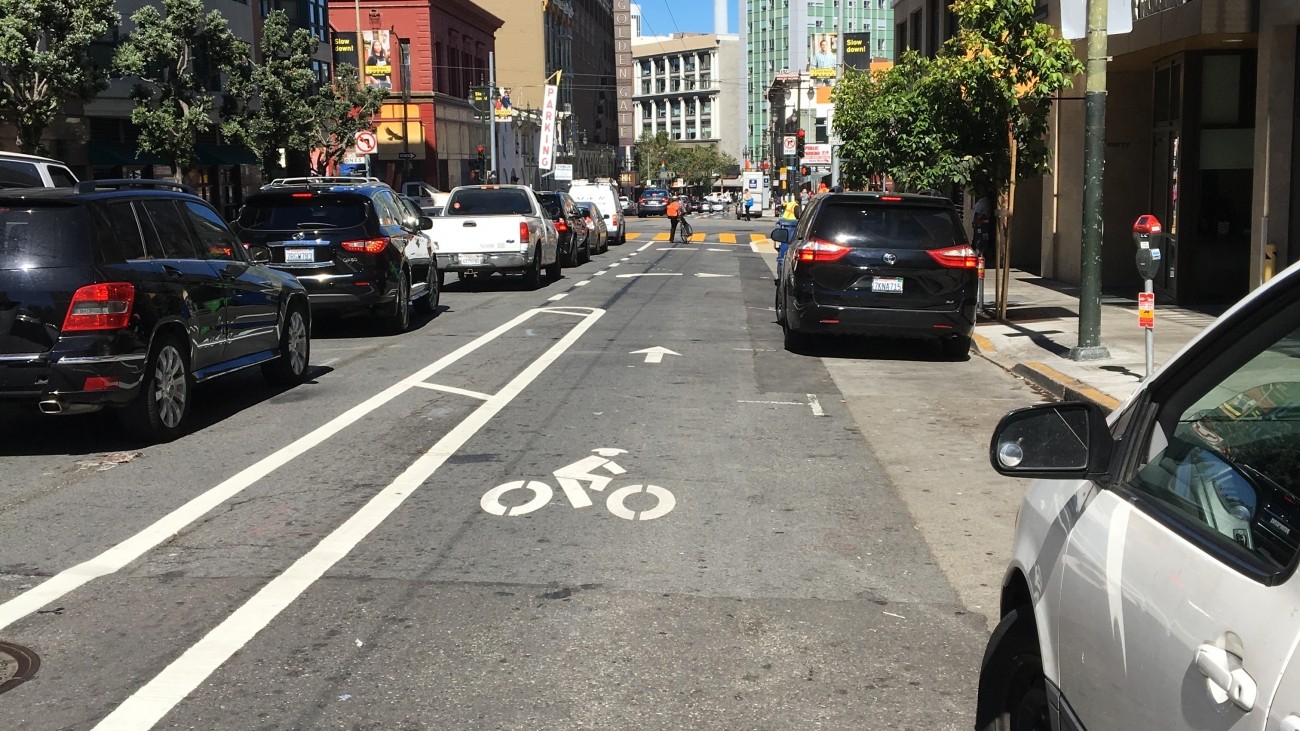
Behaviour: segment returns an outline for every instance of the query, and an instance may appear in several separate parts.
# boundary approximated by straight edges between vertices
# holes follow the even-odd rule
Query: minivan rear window
[[[365,196],[319,194],[301,198],[279,195],[251,199],[245,203],[238,220],[239,226],[244,229],[274,231],[350,228],[363,226],[367,219],[368,200]]]
[[[26,203],[21,207],[12,207],[0,201],[0,269],[27,269],[78,266],[85,266],[92,263],[86,210],[79,206],[32,206]]]
[[[857,248],[932,249],[966,243],[966,237],[954,211],[941,207],[859,201],[829,201],[816,212],[814,220],[810,222],[808,236]]]

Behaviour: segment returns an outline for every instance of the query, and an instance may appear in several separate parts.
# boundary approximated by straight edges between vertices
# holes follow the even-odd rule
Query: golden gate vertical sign
[[[616,85],[618,105],[617,110],[619,144],[626,149],[635,143],[634,127],[633,80],[633,68],[634,64],[631,46],[631,0],[614,0],[614,22]]]

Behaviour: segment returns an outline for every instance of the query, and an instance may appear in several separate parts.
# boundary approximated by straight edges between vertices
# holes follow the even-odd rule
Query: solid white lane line
[[[807,394],[808,402],[814,416],[817,417],[824,417],[826,415],[820,404],[819,400],[815,394]]]
[[[650,240],[637,249],[637,252],[641,252],[652,246],[656,244],[657,242]]]
[[[661,276],[684,276],[681,272],[672,273],[656,272],[652,272],[648,273],[624,274],[616,275],[616,278],[654,277]]]
[[[546,301],[557,301],[567,297],[569,293],[560,293],[551,297]]]
[[[802,406],[806,405],[805,402],[777,401],[751,400],[738,400],[737,403],[739,403],[773,405],[793,405]]]
[[[483,393],[440,384],[426,383],[422,383],[414,384],[421,388],[465,396],[482,400],[488,400],[492,395]]]
[[[84,562],[59,572],[42,583],[0,605],[0,630],[95,579],[114,573],[178,533],[213,509],[279,468],[313,448],[401,394],[530,318],[547,310],[535,309],[527,311],[465,345],[345,412],[292,443],[244,469],[174,510],[119,544]]]
[[[604,314],[604,310],[590,309],[586,318],[436,443],[371,500],[282,574],[278,575],[213,630],[132,695],[94,727],[97,731],[137,731],[151,728],[278,615],[388,517],[448,459],[570,347]]]

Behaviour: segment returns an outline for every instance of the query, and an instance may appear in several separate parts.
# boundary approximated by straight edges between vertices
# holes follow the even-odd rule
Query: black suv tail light
[[[134,297],[134,285],[130,283],[115,282],[89,285],[79,288],[74,294],[62,327],[63,332],[106,330],[126,327],[130,320]]]
[[[387,237],[361,240],[345,241],[339,245],[345,250],[355,252],[360,252],[375,255],[382,253],[387,247],[390,241]]]
[[[796,255],[799,262],[814,262],[819,263],[836,261],[845,257],[853,248],[815,238],[809,238],[806,242],[796,247]]]

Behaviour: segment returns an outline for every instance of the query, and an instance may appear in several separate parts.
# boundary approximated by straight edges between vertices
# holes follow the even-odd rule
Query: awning
[[[91,166],[125,166],[166,165],[170,163],[153,153],[138,153],[135,145],[126,143],[106,142],[92,140],[87,143],[88,159]]]
[[[239,165],[243,164],[254,165],[258,163],[256,156],[246,148],[236,145],[215,145],[200,143],[196,143],[195,148],[196,158],[200,164],[213,165]]]

